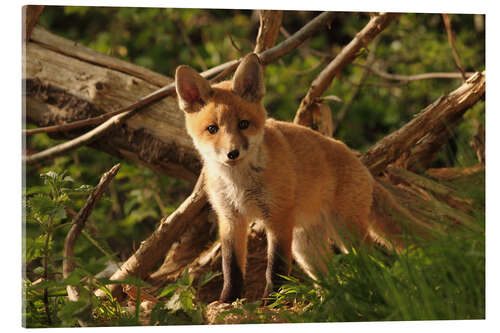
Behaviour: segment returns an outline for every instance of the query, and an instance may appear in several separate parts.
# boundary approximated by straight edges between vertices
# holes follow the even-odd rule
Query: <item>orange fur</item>
[[[326,271],[320,255],[331,253],[331,242],[346,253],[352,245],[350,241],[362,241],[370,239],[391,246],[401,247],[400,243],[391,241],[402,232],[398,227],[376,218],[376,212],[372,209],[374,190],[381,191],[369,172],[345,144],[302,126],[266,118],[266,112],[261,102],[264,92],[262,71],[256,55],[249,55],[240,65],[233,80],[210,87],[207,81],[185,66],[177,70],[176,84],[181,106],[186,116],[186,127],[204,162],[206,190],[219,219],[219,230],[223,246],[224,284],[221,300],[230,300],[238,295],[237,267],[244,276],[246,261],[246,234],[249,221],[262,221],[267,231],[269,259],[266,294],[274,287],[275,279],[272,275],[277,272],[288,273],[292,255],[303,269],[313,277]],[[229,158],[229,152],[238,150],[239,154],[236,159]],[[208,127],[215,124],[218,129],[216,133],[209,133]],[[248,120],[248,128],[239,128],[241,120]],[[229,266],[234,254],[238,267]],[[281,266],[275,257],[279,255],[286,266]]]

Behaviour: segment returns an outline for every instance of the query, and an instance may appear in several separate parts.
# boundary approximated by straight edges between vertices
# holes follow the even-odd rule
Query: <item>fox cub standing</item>
[[[245,273],[247,250],[247,233],[249,222],[260,221],[265,225],[268,244],[265,298],[280,281],[279,275],[289,275],[292,256],[309,275],[314,277],[325,271],[324,255],[331,251],[330,243],[345,253],[350,247],[349,241],[355,234],[361,241],[371,240],[400,250],[401,246],[396,236],[402,232],[396,224],[386,223],[377,217],[377,194],[390,199],[389,195],[376,183],[367,169],[342,142],[324,136],[305,127],[266,118],[266,111],[261,101],[265,93],[263,71],[257,55],[251,54],[243,59],[232,80],[213,85],[188,66],[183,65],[178,67],[175,74],[175,82],[179,105],[185,113],[187,130],[204,162],[204,184],[211,203],[218,216],[220,237],[222,246],[222,264],[224,283],[219,300],[225,302],[232,301],[241,296]]]

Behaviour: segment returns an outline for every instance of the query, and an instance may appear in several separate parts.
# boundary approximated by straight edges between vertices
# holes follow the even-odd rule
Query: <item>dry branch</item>
[[[120,113],[109,119],[97,129],[91,133],[90,132],[79,138],[74,139],[40,153],[25,158],[26,163],[34,163],[43,159],[53,157],[64,153],[95,140],[98,136],[102,135],[121,123],[126,119],[134,114],[137,109],[130,106],[121,111],[125,113]],[[324,12],[312,20],[292,36],[272,49],[269,49],[259,54],[261,60],[264,65],[278,59],[284,55],[292,51],[322,27],[330,22],[333,17],[332,13],[328,12]],[[151,94],[144,98],[150,103],[158,100],[170,94],[174,93],[175,89],[174,84],[171,83],[166,86]],[[241,58],[216,67],[202,73],[201,76],[208,77],[226,71],[228,68],[235,69]],[[73,56],[79,59],[88,59],[103,58],[87,50],[82,54],[74,54]],[[64,54],[64,51],[49,44],[41,43],[47,48],[52,49]],[[128,71],[130,65],[121,67]]]
[[[399,14],[387,13],[383,13],[372,18],[368,23],[354,38],[349,44],[342,49],[342,50],[313,81],[306,95],[302,100],[294,118],[294,123],[301,124],[306,126],[310,126],[305,120],[305,114],[309,112],[311,108],[317,100],[326,90],[330,85],[334,77],[340,74],[343,68],[354,60],[359,54],[359,50],[364,47],[394,20]]]
[[[135,110],[131,110],[124,113],[119,113],[97,127],[88,132],[83,135],[71,140],[37,153],[22,158],[28,164],[32,164],[48,158],[54,158],[84,145],[89,144],[104,134],[112,128],[118,126],[122,122],[134,114]]]
[[[254,53],[260,53],[267,49],[271,48],[275,43],[278,37],[283,16],[283,11],[281,10],[273,11],[275,10],[259,10],[260,25],[256,41],[256,45],[254,49]]]
[[[380,140],[361,157],[362,162],[376,175],[383,171],[390,164],[395,163],[409,170],[415,170],[426,169],[449,135],[449,129],[461,118],[465,111],[483,97],[485,92],[485,72],[481,73],[477,72],[458,88],[449,94],[441,97],[421,111],[419,115],[401,128]]]
[[[115,164],[108,172],[104,173],[95,189],[92,191],[84,205],[73,219],[71,228],[65,239],[63,253],[63,261],[62,270],[64,278],[68,278],[73,271],[75,266],[75,264],[72,259],[74,255],[74,247],[77,239],[83,229],[86,221],[108,185],[120,169],[120,164]],[[74,286],[69,285],[66,287],[69,300],[75,302],[79,300],[79,290]],[[80,326],[86,326],[85,322],[79,319]]]
[[[159,225],[152,235],[142,242],[139,248],[110,278],[112,280],[121,280],[130,275],[140,278],[145,278],[159,261],[164,257],[174,242],[178,240],[193,219],[197,217],[207,204],[207,197],[203,187],[203,177],[200,176],[190,196],[169,216],[161,220]],[[115,297],[119,297],[121,293],[121,285],[114,284],[107,286]],[[99,291],[96,295],[103,295]]]

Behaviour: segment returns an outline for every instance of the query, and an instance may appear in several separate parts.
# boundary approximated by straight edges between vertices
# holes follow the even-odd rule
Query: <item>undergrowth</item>
[[[230,309],[219,314],[218,319],[222,323],[227,316],[236,316],[238,323],[384,321],[485,319],[485,269],[484,192],[475,189],[484,186],[480,180],[466,186],[460,183],[459,190],[479,194],[474,207],[477,230],[456,227],[446,235],[425,242],[398,255],[362,247],[347,254],[338,254],[331,258],[326,258],[329,273],[314,281],[297,270],[293,275],[300,278],[286,277],[286,282],[278,293],[273,294],[264,307],[259,301],[251,303],[239,299]],[[114,257],[103,250],[100,259],[71,258],[76,262],[76,270],[65,280],[61,274],[61,255],[54,250],[54,235],[68,228],[71,220],[66,211],[75,200],[90,191],[90,186],[80,185],[64,173],[48,172],[41,175],[45,185],[30,190],[25,194],[27,233],[24,256],[26,271],[23,282],[24,298],[23,320],[26,327],[76,327],[79,319],[91,326],[170,325],[206,324],[207,305],[199,300],[198,293],[200,288],[220,273],[208,273],[195,282],[186,272],[178,281],[158,291],[155,296],[162,300],[152,308],[147,321],[140,317],[140,304],[136,301],[132,309],[124,309],[108,291],[105,285],[119,283],[140,287],[150,287],[146,282],[133,278],[116,281],[96,277]],[[81,294],[79,302],[69,302],[65,289],[67,285],[76,286]],[[97,298],[93,292],[96,288],[105,291],[106,298]]]

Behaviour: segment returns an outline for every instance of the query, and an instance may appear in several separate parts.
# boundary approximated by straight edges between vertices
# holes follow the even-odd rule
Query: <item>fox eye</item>
[[[219,127],[216,125],[211,125],[207,127],[207,129],[210,134],[214,134],[217,133],[218,129],[219,131]]]
[[[249,127],[249,123],[250,124],[248,120],[241,120],[238,125],[240,129],[245,129]]]

